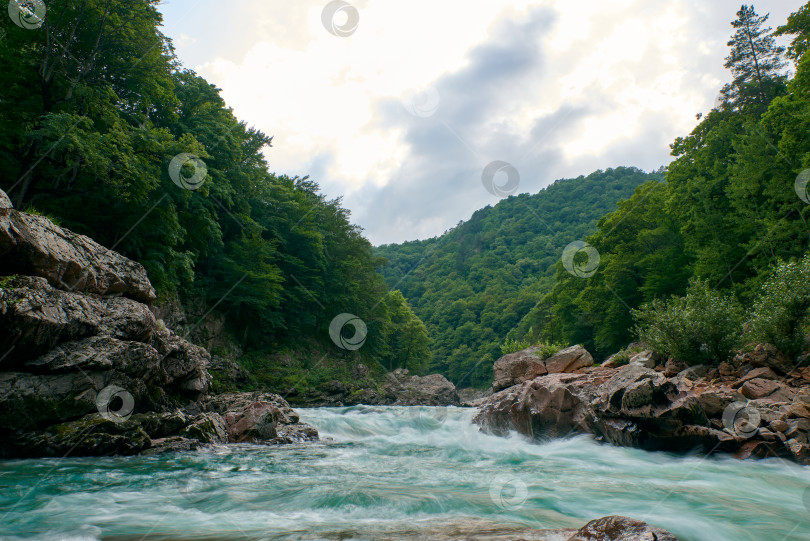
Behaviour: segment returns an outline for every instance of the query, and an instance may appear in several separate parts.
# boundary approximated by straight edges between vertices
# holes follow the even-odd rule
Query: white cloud
[[[345,203],[375,243],[437,234],[491,201],[472,173],[493,159],[513,160],[526,181],[520,188],[536,190],[559,176],[587,174],[590,168],[630,165],[653,168],[668,160],[668,142],[694,127],[696,113],[708,111],[725,77],[722,64],[736,3],[675,0],[663,4],[640,0],[476,0],[353,1],[361,17],[355,34],[342,38],[329,34],[321,24],[322,1],[271,2],[244,0],[246,8],[224,17],[218,3],[202,0],[194,12],[167,16],[167,34],[174,36],[181,59],[199,59],[196,71],[224,90],[222,95],[238,116],[275,138],[267,157],[274,170],[291,174],[314,174],[329,196],[346,195]],[[409,115],[398,101],[411,91],[433,85],[440,92],[437,114],[423,118]],[[418,188],[439,182],[460,183],[444,203],[436,205],[436,191]],[[770,20],[776,26],[803,2],[797,0],[778,4],[782,14]],[[634,159],[644,163],[610,162],[616,159]],[[640,147],[628,154],[628,144]],[[771,6],[757,5],[763,13]]]

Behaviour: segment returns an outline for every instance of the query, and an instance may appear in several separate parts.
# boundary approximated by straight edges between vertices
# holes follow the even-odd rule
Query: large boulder
[[[564,349],[548,358],[540,356],[540,347],[533,347],[506,355],[497,360],[494,366],[494,378],[492,391],[496,392],[546,374],[571,373],[593,365],[594,361],[592,356],[582,346],[576,345]]]
[[[542,358],[537,354],[539,348],[533,347],[528,349],[505,355],[498,359],[494,365],[494,378],[492,388],[493,392],[497,392],[507,388],[535,378],[547,374],[548,372]]]
[[[0,447],[0,456],[48,457],[81,456],[130,455],[138,454],[150,448],[152,443],[149,437],[137,423],[116,423],[97,414],[91,414],[77,420],[54,425],[42,430],[23,433],[7,439]]]
[[[540,439],[589,432],[590,403],[595,395],[599,386],[607,380],[607,374],[592,373],[590,374],[551,374],[539,377],[496,393],[485,400],[474,420],[484,431],[504,436],[511,431],[516,431],[527,436]]]
[[[254,392],[244,392],[240,393],[228,393],[212,397],[200,403],[203,409],[218,414],[224,421],[229,442],[244,443],[288,443],[318,440],[318,433],[312,426],[300,422],[299,416],[281,396],[272,393]]]
[[[568,541],[679,541],[674,535],[662,529],[653,527],[642,521],[622,516],[610,516],[592,521],[576,532]]]
[[[202,445],[232,442],[285,443],[317,439],[317,430],[299,422],[298,416],[279,395],[238,394],[210,397],[209,353],[173,332],[155,318],[148,304],[155,300],[154,291],[142,267],[88,239],[60,228],[44,218],[12,211],[4,193],[0,192],[0,452],[0,457],[18,457],[152,453],[196,449]]]
[[[156,325],[155,319],[146,305],[124,298],[95,298],[76,293],[62,291],[53,287],[44,278],[15,276],[4,280],[0,290],[0,326],[4,331],[0,336],[0,350],[11,352],[0,360],[0,369],[8,369],[23,361],[45,353],[63,343],[97,335],[107,335],[123,340],[148,341]]]
[[[434,374],[423,376],[410,376],[407,370],[399,369],[391,375],[391,381],[387,386],[387,392],[392,393],[396,397],[394,405],[413,406],[419,405],[434,406],[460,405],[460,401],[455,386],[441,374]]]
[[[100,295],[119,295],[150,304],[157,298],[143,266],[104,247],[87,237],[57,226],[45,217],[27,214],[8,208],[0,208],[0,275],[24,275],[45,277],[52,286],[62,289]]]

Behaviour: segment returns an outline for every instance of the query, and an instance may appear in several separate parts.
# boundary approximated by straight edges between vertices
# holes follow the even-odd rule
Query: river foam
[[[278,447],[240,445],[224,446],[194,453],[180,453],[151,457],[41,459],[0,462],[0,539],[130,540],[243,539],[432,539],[488,532],[494,538],[509,538],[527,528],[548,529],[578,527],[591,519],[613,514],[632,516],[671,531],[684,541],[796,541],[810,539],[810,469],[780,460],[740,461],[725,457],[682,456],[601,445],[584,436],[533,444],[518,436],[502,438],[481,434],[471,422],[474,410],[457,408],[355,406],[350,408],[301,409],[302,419],[318,428],[324,443]]]

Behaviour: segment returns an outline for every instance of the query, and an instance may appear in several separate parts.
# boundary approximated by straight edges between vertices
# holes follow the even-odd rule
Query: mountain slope
[[[492,364],[500,354],[500,345],[506,336],[551,288],[554,282],[555,266],[567,244],[583,239],[594,231],[599,218],[615,209],[617,201],[630,197],[637,186],[661,175],[646,173],[637,169],[621,167],[593,173],[585,177],[560,180],[536,194],[523,194],[509,198],[475,212],[470,219],[441,236],[426,240],[379,246],[375,252],[389,261],[381,271],[390,288],[399,289],[428,328],[434,354],[431,369],[443,373],[458,385],[486,386],[490,381]]]

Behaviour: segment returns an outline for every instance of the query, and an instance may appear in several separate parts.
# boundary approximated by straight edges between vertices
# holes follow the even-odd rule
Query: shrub
[[[685,297],[673,297],[667,302],[656,300],[632,312],[636,325],[634,330],[640,339],[658,353],[676,358],[689,364],[718,364],[729,359],[743,342],[742,330],[744,311],[739,302],[732,296],[712,290],[706,281],[692,280]]]
[[[500,346],[501,354],[505,355],[526,349],[533,345],[530,341],[524,340],[506,339],[506,341]]]
[[[565,347],[557,344],[533,343],[532,341],[524,339],[523,340],[507,339],[500,347],[502,355],[505,355],[533,347],[538,347],[537,355],[544,359],[551,357]]]
[[[771,343],[790,356],[795,356],[801,352],[805,342],[805,337],[810,329],[810,253],[799,262],[780,262],[763,284],[760,296],[755,301],[750,311],[750,321],[747,337],[750,341]]]
[[[642,352],[643,348],[635,346],[628,346],[628,347],[618,352],[611,357],[616,366],[623,366],[628,364],[630,359],[637,354]]]

